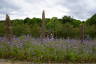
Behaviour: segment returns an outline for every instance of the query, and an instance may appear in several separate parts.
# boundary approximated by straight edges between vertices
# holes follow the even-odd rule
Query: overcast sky
[[[28,17],[32,18],[33,17],[37,17],[41,18],[42,17],[41,15],[43,10],[45,10],[45,13],[47,18],[54,17],[54,16],[60,18],[64,16],[65,15],[72,16],[74,18],[82,20],[85,20],[92,16],[92,15],[96,13],[96,0],[0,0],[0,20],[4,19],[5,18],[5,14],[8,13],[10,15],[11,19],[15,19],[18,18],[22,19]]]

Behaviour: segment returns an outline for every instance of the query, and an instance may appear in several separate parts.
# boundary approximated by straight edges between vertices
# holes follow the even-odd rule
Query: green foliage
[[[86,36],[90,35],[88,36],[95,39],[96,37],[96,29],[95,31],[96,25],[95,27],[96,21],[95,23],[96,14],[93,15],[93,16],[86,21],[81,22],[80,20],[77,20],[69,16],[65,16],[60,19],[59,19],[56,17],[50,18],[46,18],[45,21],[46,25],[45,23],[46,29],[45,31],[49,33],[53,33],[57,38],[66,38],[68,37],[73,38],[77,38],[77,40],[80,36],[80,24],[83,24],[81,23],[85,24],[85,36]],[[23,21],[22,19],[18,19],[12,20],[13,34],[16,36],[26,35],[28,34],[33,36],[31,37],[40,37],[41,29],[41,24],[42,26],[41,22],[42,23],[40,18],[34,18],[36,17],[32,18],[27,18],[29,17],[25,18]],[[4,23],[2,20],[0,23],[0,36],[4,36],[4,31],[5,33],[4,28]]]
[[[4,36],[4,23],[2,22],[0,22],[0,36]]]
[[[72,22],[73,20],[74,19],[69,16],[64,16],[62,19],[63,23]]]
[[[91,37],[92,38],[96,38],[96,29],[95,31],[96,25],[90,25],[92,26],[86,25],[85,33]]]
[[[90,25],[91,25],[95,24],[96,26],[96,14],[95,14],[85,22]]]
[[[65,60],[66,59],[69,61],[73,62],[77,60],[78,58],[78,54],[77,53],[72,51],[71,49],[70,51],[66,52]]]
[[[26,25],[22,24],[19,25],[20,24],[18,24],[14,26],[13,27],[13,34],[17,36],[25,35],[24,34],[25,27],[24,26]],[[22,26],[22,27],[21,28],[21,26]]]
[[[91,62],[95,62],[93,61],[96,60],[96,56],[94,52],[94,54],[93,53],[89,53],[85,52],[79,53],[78,52],[82,50],[73,51],[76,49],[72,48],[68,48],[67,50],[63,49],[62,49],[59,47],[55,47],[54,44],[61,44],[57,42],[50,42],[46,44],[42,45],[44,44],[40,45],[42,44],[35,44],[27,41],[22,47],[14,46],[10,46],[10,45],[5,43],[1,43],[0,46],[1,47],[0,50],[0,58],[6,58],[18,60],[23,60],[35,62],[59,62],[57,63],[66,62],[87,62],[85,61],[89,62],[87,61]],[[94,51],[95,51],[96,47],[94,47]],[[93,51],[93,48],[92,49]]]

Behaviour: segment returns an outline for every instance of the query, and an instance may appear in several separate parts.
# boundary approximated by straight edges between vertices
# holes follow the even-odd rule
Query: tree
[[[95,14],[85,22],[89,25],[94,25],[95,24],[96,26],[96,14]]]
[[[75,27],[79,27],[81,23],[81,21],[79,20],[75,20],[75,19],[71,22],[69,23]]]
[[[28,23],[32,20],[31,19],[27,17],[27,18],[24,19],[24,24]]]
[[[63,23],[72,22],[73,20],[74,19],[69,16],[64,16],[63,18],[62,16],[62,21]]]

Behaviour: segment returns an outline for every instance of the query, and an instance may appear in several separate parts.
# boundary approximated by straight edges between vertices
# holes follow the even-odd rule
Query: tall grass
[[[0,42],[0,58],[5,58],[17,60],[27,61],[38,62],[42,63],[43,62],[51,62],[56,63],[71,62],[96,62],[96,44],[94,45],[88,45],[91,43],[86,43],[82,45],[80,45],[80,41],[74,42],[67,42],[64,40],[56,40],[47,42],[42,44],[43,43],[38,42],[38,43],[33,40],[26,40],[23,38],[22,40],[18,41],[19,40],[15,40],[10,44],[9,44],[5,42]],[[82,48],[82,53],[81,51]]]

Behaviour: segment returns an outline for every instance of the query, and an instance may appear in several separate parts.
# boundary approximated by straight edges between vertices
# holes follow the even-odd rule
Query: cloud
[[[65,6],[70,10],[69,14],[74,17],[79,19],[84,20],[90,17],[91,16],[95,13],[96,13],[95,11],[96,9],[96,3],[95,5],[96,1],[94,0],[64,0],[66,1],[59,3],[63,6]]]
[[[0,3],[0,19],[4,19],[6,17],[4,16],[7,12],[11,17],[11,19],[22,18],[31,17],[29,18],[36,17],[40,17],[41,19],[42,10],[45,10],[46,16],[47,17],[51,17],[55,16],[60,18],[65,15],[68,15],[81,20],[84,20],[88,18],[94,14],[96,10],[96,0],[18,0],[20,1],[16,0],[1,0]]]

